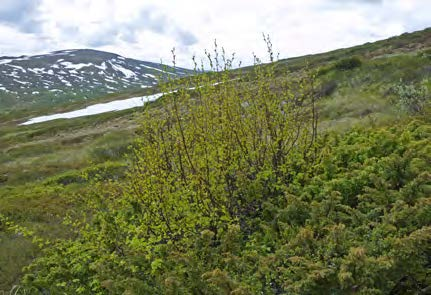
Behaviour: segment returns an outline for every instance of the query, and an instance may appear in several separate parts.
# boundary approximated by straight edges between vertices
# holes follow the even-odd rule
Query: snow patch
[[[17,82],[17,83],[25,85],[30,84],[32,84],[30,82],[26,82],[20,81],[16,79],[13,79],[13,81]]]
[[[7,64],[7,66],[12,67],[18,69],[23,72],[26,73],[26,70],[22,67],[14,65]]]
[[[68,81],[67,80],[60,78],[62,77],[59,77],[60,81],[66,85],[67,86],[71,87],[73,85]]]
[[[41,74],[45,72],[45,68],[28,68],[28,71],[32,72],[36,74]]]
[[[2,64],[6,64],[11,62],[14,60],[12,59],[2,59],[4,60],[0,60],[0,66]]]
[[[24,57],[15,58],[11,58],[1,59],[0,61],[0,65],[2,64],[6,64],[11,62],[13,61],[28,60],[29,58],[28,56],[24,56]]]
[[[55,114],[46,116],[36,117],[29,120],[25,122],[19,125],[29,125],[37,123],[49,121],[57,119],[67,119],[98,114],[115,111],[117,111],[139,107],[143,106],[147,102],[154,101],[163,96],[163,92],[147,96],[135,97],[127,99],[98,104],[86,107],[86,108],[70,112]]]
[[[65,68],[69,69],[78,70],[83,68],[86,67],[95,66],[91,63],[85,64],[84,63],[74,64],[71,62],[64,61],[59,63],[65,67]]]
[[[101,62],[103,63],[99,66],[100,65],[94,65],[95,67],[100,69],[104,71],[107,69],[107,66],[105,62]]]
[[[177,74],[166,71],[153,67],[142,64],[140,64],[140,66],[150,69],[164,73],[172,75],[176,75]]]
[[[111,62],[110,63],[115,71],[119,71],[127,78],[135,77],[137,75],[134,72],[121,66],[115,64]]]

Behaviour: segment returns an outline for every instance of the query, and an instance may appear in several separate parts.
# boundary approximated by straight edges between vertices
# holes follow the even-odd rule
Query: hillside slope
[[[157,84],[159,79],[165,79],[168,75],[172,77],[179,77],[187,75],[192,72],[185,69],[168,67],[155,63],[126,58],[116,54],[88,49],[79,49],[75,50],[64,50],[42,55],[14,57],[0,57],[0,107],[2,111],[9,109],[36,108],[46,106],[54,107],[59,104],[69,103],[80,100],[90,100],[95,97],[128,89],[152,87]]]
[[[185,82],[207,81],[206,86],[179,92],[176,100],[166,96],[142,109],[127,110],[67,120],[59,120],[21,127],[13,121],[0,126],[0,250],[0,290],[9,291],[14,284],[25,285],[21,293],[80,293],[122,294],[193,294],[205,290],[204,294],[419,294],[430,291],[429,266],[431,167],[430,151],[431,29],[369,44],[235,71],[221,79],[230,80],[216,85],[207,75],[181,80]],[[303,80],[305,94],[314,94],[317,100],[319,142],[314,146],[308,144],[310,128],[292,148],[277,154],[278,142],[294,140],[289,126],[298,126],[298,121],[290,119],[285,125],[274,101],[284,103],[281,97],[298,99],[298,92],[283,92],[279,88],[298,85]],[[407,98],[425,98],[427,103],[418,112],[405,103]],[[307,68],[316,75],[313,88],[301,78]],[[199,108],[190,98],[205,100],[210,108]],[[189,110],[175,118],[175,109]],[[261,103],[253,108],[247,108],[253,100]],[[312,153],[304,156],[302,146]],[[32,262],[32,269],[21,270]],[[250,71],[243,78],[240,71]],[[300,117],[308,122],[309,116]]]

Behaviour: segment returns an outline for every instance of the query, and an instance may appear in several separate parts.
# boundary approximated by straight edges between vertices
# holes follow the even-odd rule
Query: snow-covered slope
[[[86,99],[108,93],[118,92],[127,89],[152,87],[157,84],[159,78],[166,78],[166,76],[180,77],[192,73],[188,70],[179,68],[165,67],[159,64],[126,58],[116,54],[88,49],[58,51],[43,55],[14,57],[0,57],[0,108],[19,108],[40,105],[49,105],[82,99]]]
[[[59,119],[68,119],[99,114],[108,112],[117,111],[134,108],[142,106],[147,102],[154,101],[163,96],[163,93],[158,93],[146,96],[127,98],[129,99],[116,100],[111,102],[92,105],[85,108],[69,112],[55,114],[37,117],[31,119],[19,125],[27,125]]]

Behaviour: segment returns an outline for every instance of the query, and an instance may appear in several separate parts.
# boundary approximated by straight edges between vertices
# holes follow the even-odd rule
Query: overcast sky
[[[431,0],[266,0],[262,1],[246,0],[66,0],[0,0],[0,55],[26,55],[50,52],[55,50],[77,48],[91,48],[113,52],[129,57],[145,60],[168,63],[171,59],[170,50],[175,46],[178,58],[178,65],[191,67],[191,55],[203,56],[205,48],[211,49],[215,38],[229,53],[234,51],[243,64],[249,64],[252,60],[253,53],[265,57],[265,46],[262,40],[262,32],[270,35],[275,49],[282,58],[314,53],[368,42],[431,26]]]

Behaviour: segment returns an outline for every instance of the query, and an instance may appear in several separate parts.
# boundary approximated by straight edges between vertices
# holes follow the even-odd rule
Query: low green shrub
[[[431,188],[430,151],[431,125],[420,121],[413,121],[408,124],[373,130],[356,129],[342,135],[329,133],[321,142],[320,161],[311,172],[306,165],[293,162],[278,178],[270,169],[261,174],[257,182],[240,183],[242,193],[261,194],[266,199],[253,213],[245,211],[245,218],[219,220],[217,224],[203,228],[184,225],[179,235],[163,237],[164,231],[153,237],[157,227],[147,233],[148,226],[153,224],[150,219],[143,223],[147,215],[152,214],[146,206],[154,206],[145,198],[126,201],[123,190],[115,190],[111,200],[102,195],[92,222],[83,224],[78,239],[64,240],[45,250],[44,255],[31,265],[24,280],[24,286],[37,288],[40,292],[97,294],[340,294],[425,294],[431,284],[429,276],[431,230],[430,197]],[[179,203],[184,194],[174,195],[165,190],[159,201],[166,205],[168,197]],[[178,221],[171,215],[163,215],[174,227]],[[196,216],[196,211],[188,211],[186,217]],[[162,206],[154,218],[163,216]],[[149,238],[155,239],[148,249]],[[201,222],[192,218],[189,222]],[[232,198],[243,198],[238,194]]]
[[[400,83],[391,88],[396,96],[396,103],[401,109],[411,113],[421,113],[424,109],[429,100],[429,96],[427,87],[424,82],[419,85],[402,83],[404,82],[401,79]]]
[[[333,69],[333,67],[329,66],[322,66],[324,67],[320,67],[317,71],[317,76],[320,77],[318,76],[323,76],[332,71]]]
[[[68,185],[74,183],[84,183],[90,180],[115,180],[124,177],[126,169],[126,165],[124,163],[118,162],[107,161],[101,164],[93,165],[81,171],[77,170],[67,171],[58,175],[51,177],[44,181],[44,185],[54,185],[52,184]]]
[[[349,57],[351,58],[346,58],[342,59],[335,63],[334,68],[338,70],[344,71],[351,70],[355,68],[360,67],[362,64],[362,62],[360,58],[358,57]]]
[[[333,94],[336,91],[337,87],[337,82],[333,80],[329,81],[328,81],[321,84],[317,92],[318,96],[321,97],[329,96]]]

